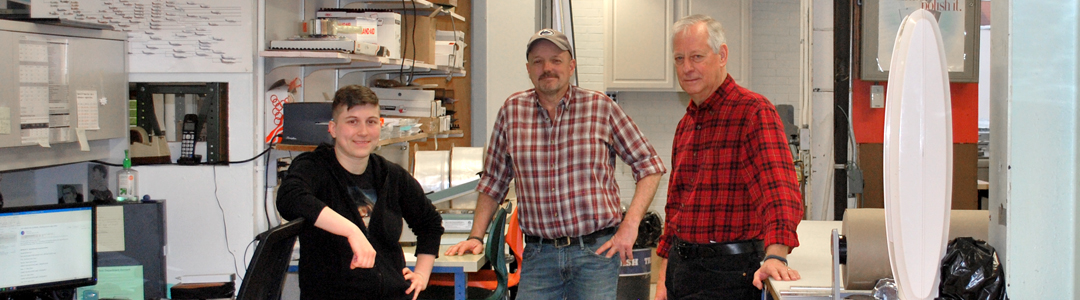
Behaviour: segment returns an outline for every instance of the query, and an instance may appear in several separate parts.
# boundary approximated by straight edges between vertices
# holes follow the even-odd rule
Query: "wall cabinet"
[[[0,55],[6,63],[0,65],[0,159],[0,171],[14,170],[58,165],[121,156],[128,147],[128,98],[126,34],[118,31],[60,26],[0,20]]]
[[[749,65],[751,0],[690,0],[668,1],[633,0],[605,0],[604,5],[605,33],[605,59],[604,70],[605,86],[607,90],[646,91],[682,91],[678,85],[673,63],[671,34],[673,23],[681,17],[693,14],[709,15],[723,24],[729,50],[728,71],[741,86],[750,87]]]
[[[605,21],[605,58],[604,69],[605,87],[609,90],[675,90],[677,82],[673,68],[672,43],[669,37],[676,15],[674,1],[636,0],[606,0],[604,17]]]

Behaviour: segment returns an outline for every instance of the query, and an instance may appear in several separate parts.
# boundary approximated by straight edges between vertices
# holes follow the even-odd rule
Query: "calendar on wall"
[[[138,73],[179,72],[249,72],[253,70],[252,53],[252,12],[251,1],[214,1],[208,0],[186,1],[162,0],[31,0],[31,18],[59,18],[85,22],[111,25],[115,30],[128,33],[129,72]]]

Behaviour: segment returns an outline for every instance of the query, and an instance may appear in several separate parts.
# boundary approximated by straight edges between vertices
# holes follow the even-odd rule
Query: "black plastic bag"
[[[664,224],[658,213],[654,211],[648,211],[643,216],[638,228],[638,235],[634,245],[634,249],[650,247],[656,247],[658,244],[660,235],[661,235]]]
[[[940,299],[969,300],[1000,300],[1007,299],[1005,288],[1005,277],[1003,267],[1000,263],[994,248],[984,241],[979,241],[969,237],[961,237],[953,240],[948,246],[946,254],[942,261],[941,274],[941,281],[939,293]]]

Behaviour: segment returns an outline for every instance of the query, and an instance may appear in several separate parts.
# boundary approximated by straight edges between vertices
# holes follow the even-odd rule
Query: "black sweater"
[[[308,220],[300,234],[301,256],[299,264],[299,281],[302,299],[386,299],[401,298],[407,286],[401,271],[405,267],[404,254],[399,244],[403,217],[417,237],[417,254],[437,255],[443,230],[441,217],[427,198],[418,182],[403,168],[375,154],[371,154],[366,172],[372,172],[378,195],[368,226],[364,225],[356,204],[348,197],[349,173],[337,162],[332,145],[321,145],[315,151],[298,155],[291,164],[288,174],[280,185],[277,196],[277,208],[284,218],[290,220],[302,217]],[[328,232],[313,226],[324,206],[328,207],[358,226],[377,252],[374,269],[349,269],[353,254],[346,238]]]

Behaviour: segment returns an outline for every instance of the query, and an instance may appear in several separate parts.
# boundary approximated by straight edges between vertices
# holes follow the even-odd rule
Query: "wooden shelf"
[[[314,145],[304,145],[282,144],[277,144],[273,147],[275,150],[288,151],[309,152],[314,150],[318,146]]]

